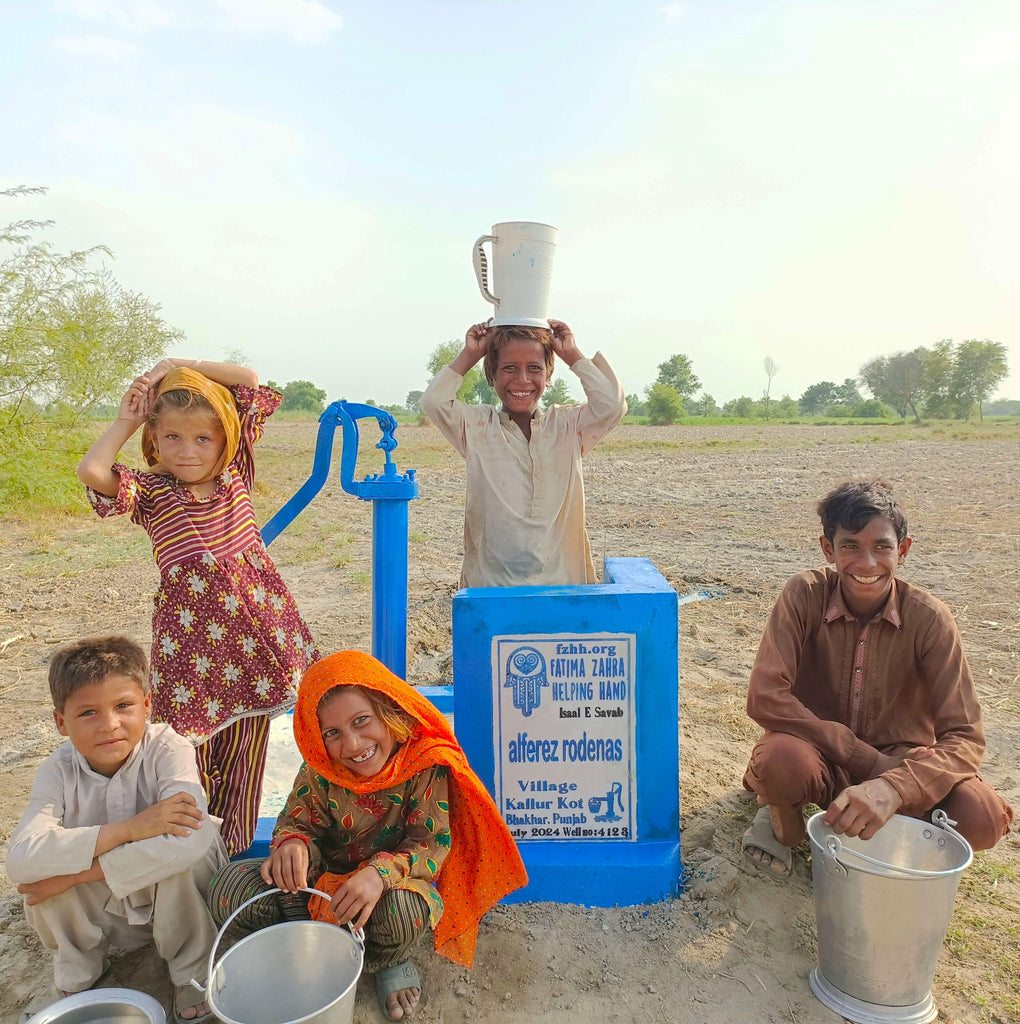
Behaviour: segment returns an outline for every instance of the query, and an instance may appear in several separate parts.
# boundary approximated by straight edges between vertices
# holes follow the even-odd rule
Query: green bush
[[[76,477],[76,465],[93,440],[93,432],[64,418],[36,419],[29,422],[7,420],[0,425],[0,514],[39,516],[46,513],[86,513],[88,509],[83,487]]]

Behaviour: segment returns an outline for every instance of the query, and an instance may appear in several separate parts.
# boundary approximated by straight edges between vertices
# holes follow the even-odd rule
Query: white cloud
[[[275,32],[282,31],[298,42],[315,42],[325,37],[342,25],[341,17],[317,0],[213,0],[225,15],[229,28],[247,32]]]
[[[685,12],[685,4],[680,2],[671,2],[658,8],[658,13],[662,15],[668,20],[676,20],[683,16]]]
[[[133,43],[108,37],[91,35],[89,36],[65,37],[54,40],[54,46],[62,51],[81,57],[96,58],[113,62],[118,62],[134,54],[137,49]]]
[[[99,21],[124,29],[137,31],[153,28],[167,27],[176,23],[176,16],[172,10],[150,0],[56,0],[55,9],[72,15],[82,20]]]

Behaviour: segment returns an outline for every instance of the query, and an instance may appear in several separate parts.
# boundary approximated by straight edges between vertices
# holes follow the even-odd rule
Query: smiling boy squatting
[[[826,810],[826,822],[838,833],[870,839],[895,813],[928,820],[933,809],[942,808],[975,850],[989,849],[1008,832],[1014,812],[979,775],[985,744],[980,704],[955,621],[947,606],[923,589],[895,578],[911,546],[905,515],[886,482],[879,480],[852,480],[840,485],[817,504],[822,526],[821,547],[830,568],[800,572],[787,583],[771,614],[751,673],[747,705],[748,715],[766,730],[754,748],[743,781],[762,807],[741,843],[745,853],[759,867],[781,876],[790,873],[791,849],[805,838],[802,804],[813,803]]]

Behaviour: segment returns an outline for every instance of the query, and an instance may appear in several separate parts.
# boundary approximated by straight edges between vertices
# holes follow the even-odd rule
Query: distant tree
[[[973,339],[961,342],[956,350],[952,378],[952,393],[962,418],[968,416],[976,405],[981,419],[981,404],[1008,374],[1008,367],[1005,345],[988,340],[980,341]]]
[[[805,415],[822,415],[826,409],[836,401],[837,387],[833,382],[822,381],[807,388],[798,401],[800,412]]]
[[[763,362],[763,367],[766,374],[767,382],[763,394],[764,414],[767,421],[769,419],[770,407],[770,393],[772,380],[779,371],[779,366],[770,356],[766,356]]]
[[[715,401],[714,397],[703,391],[701,395],[691,406],[693,412],[697,415],[706,416],[711,416],[719,414],[719,409]]]
[[[908,352],[900,352],[888,357],[878,357],[869,361],[860,368],[859,377],[876,398],[892,406],[904,418],[909,410],[917,423],[921,422],[918,407],[924,393],[924,369],[929,350],[922,346]]]
[[[870,399],[859,402],[853,409],[853,416],[859,418],[876,418],[886,416],[888,411],[881,401],[877,399]]]
[[[552,404],[563,405],[572,405],[576,404],[571,398],[568,392],[566,382],[561,378],[556,378],[547,387],[542,396],[541,401],[543,408],[548,409]]]
[[[304,380],[298,380],[287,383],[282,389],[283,401],[280,407],[282,411],[295,411],[300,410],[318,413],[323,412],[326,395],[325,391],[315,386],[312,382]]]
[[[668,425],[674,423],[684,415],[684,407],[680,395],[675,388],[663,383],[656,383],[647,388],[647,398],[646,409],[650,424],[658,425]]]
[[[778,401],[773,404],[773,410],[776,416],[786,419],[797,417],[799,410],[798,402],[789,395],[785,395]]]
[[[495,389],[488,384],[483,371],[479,370],[477,376],[473,389],[472,394],[476,403],[497,406],[501,404]]]
[[[420,400],[423,395],[423,391],[419,390],[412,390],[408,392],[405,401],[405,407],[409,413],[416,414],[420,411],[419,406]]]
[[[440,369],[453,361],[463,348],[463,343],[454,339],[437,345],[429,356],[427,367],[430,377],[435,375]],[[471,404],[478,404],[478,399],[477,391],[479,378],[485,383],[484,374],[476,365],[465,374],[462,384],[458,390],[457,396],[461,401]]]
[[[953,393],[954,343],[950,339],[943,339],[934,345],[925,358],[922,382],[924,415],[934,418],[947,419],[956,413],[956,402]]]
[[[983,409],[984,413],[992,416],[1020,416],[1020,400],[999,399],[983,405]]]
[[[697,376],[693,373],[691,361],[688,356],[678,352],[658,366],[658,373],[655,383],[665,385],[676,391],[682,401],[691,397],[701,385]]]
[[[760,408],[754,400],[748,396],[741,396],[724,404],[722,411],[724,415],[733,417],[744,418],[750,418],[755,415],[756,407]]]
[[[835,387],[834,392],[834,403],[852,408],[864,400],[858,388],[855,378],[846,378],[842,384]]]
[[[646,415],[646,403],[636,394],[625,395],[628,408],[628,415],[637,416],[641,416]]]
[[[252,361],[249,355],[239,348],[229,348],[224,349],[222,358],[224,362],[247,367],[252,367]]]

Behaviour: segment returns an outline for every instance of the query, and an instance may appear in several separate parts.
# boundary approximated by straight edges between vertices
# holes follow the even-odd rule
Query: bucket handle
[[[231,923],[243,909],[258,900],[266,896],[284,891],[278,888],[270,888],[248,899],[232,912],[219,930],[210,952],[207,970],[206,985],[200,984],[195,979],[191,979],[190,984],[202,993],[207,994],[207,986],[213,974],[216,951],[224,934]],[[365,935],[364,930],[351,928],[348,921],[348,927],[354,939],[364,947]],[[320,890],[312,888],[302,888],[298,891],[307,892],[321,897],[328,901],[332,901],[332,896]]]
[[[487,259],[483,246],[485,242],[496,242],[496,236],[490,235],[483,235],[477,239],[473,246],[472,253],[473,264],[479,289],[482,295],[488,302],[497,307],[499,306],[499,299],[492,295],[488,286],[488,278]]]
[[[929,878],[938,872],[895,865],[874,858],[848,847],[844,847],[837,835],[828,835],[824,843],[825,850],[834,860],[830,867],[841,877],[847,877],[847,867],[839,859],[840,854],[852,857],[860,861],[881,869],[885,872],[894,872],[906,877]],[[936,809],[932,814],[932,824],[951,835],[962,843],[965,848],[969,849],[969,843],[952,827],[958,823],[950,818],[943,809]]]

